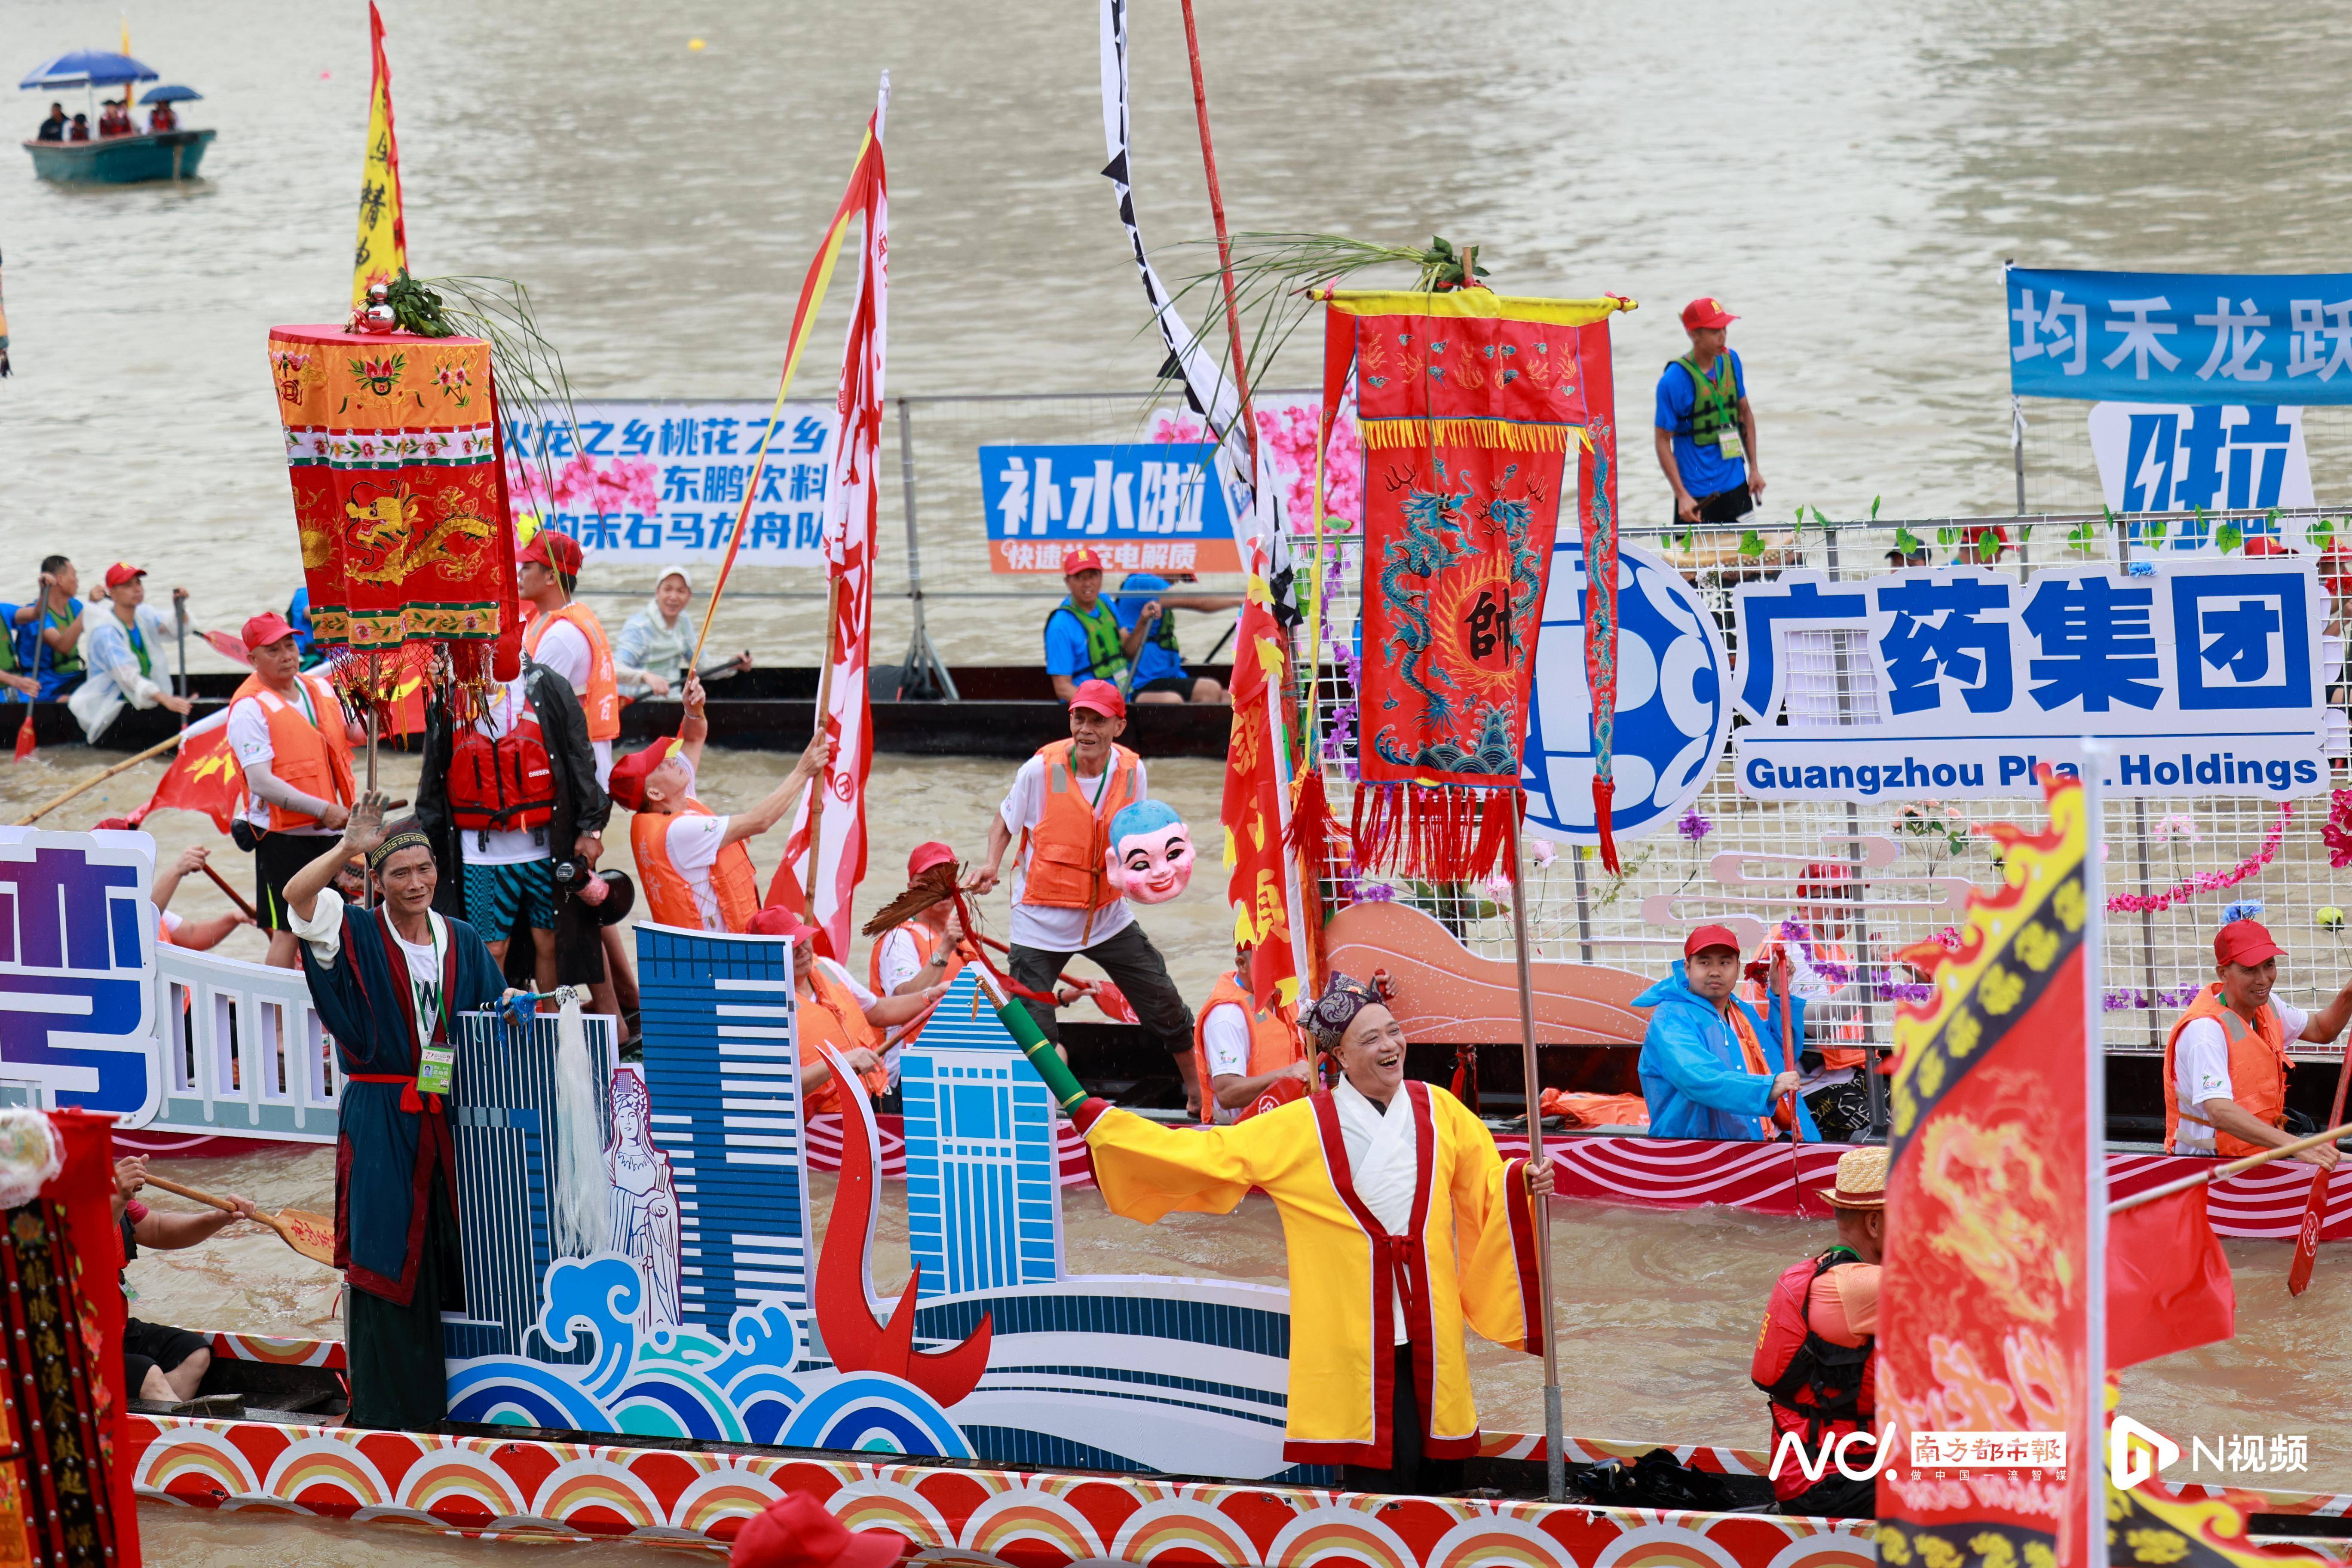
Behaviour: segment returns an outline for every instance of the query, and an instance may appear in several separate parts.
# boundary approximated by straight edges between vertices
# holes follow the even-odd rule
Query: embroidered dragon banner
[[[1324,407],[1336,407],[1353,370],[1363,466],[1362,658],[1356,862],[1446,879],[1481,874],[1496,866],[1507,840],[1507,792],[1517,789],[1535,652],[1570,449],[1580,454],[1577,486],[1599,612],[1589,618],[1601,646],[1594,680],[1596,742],[1605,742],[1614,683],[1614,437],[1608,318],[1631,301],[1511,299],[1481,288],[1442,292],[1328,292]]]
[[[339,325],[273,327],[268,352],[283,427],[314,633],[320,645],[367,654],[423,641],[446,642],[464,666],[485,659],[500,629],[501,607],[513,598],[514,547],[503,490],[488,343],[475,338],[348,333]]]

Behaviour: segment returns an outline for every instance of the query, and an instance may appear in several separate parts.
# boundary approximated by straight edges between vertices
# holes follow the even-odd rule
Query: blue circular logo
[[[1713,617],[1696,593],[1673,567],[1643,549],[1620,546],[1618,685],[1613,751],[1612,830],[1620,839],[1639,837],[1681,816],[1704,789],[1721,758],[1733,717],[1726,697],[1730,666]],[[1597,843],[1591,790],[1597,764],[1591,736],[1591,699],[1585,668],[1585,576],[1581,542],[1564,532],[1554,549],[1538,647],[1523,769],[1528,819],[1576,844]]]

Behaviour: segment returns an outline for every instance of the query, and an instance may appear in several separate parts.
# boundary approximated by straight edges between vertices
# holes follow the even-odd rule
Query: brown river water
[[[1480,0],[1454,8],[1202,0],[1199,14],[1234,226],[1477,241],[1514,292],[1628,293],[1648,303],[1620,326],[1622,395],[1638,410],[1654,366],[1683,348],[1673,312],[1696,293],[1730,300],[1758,409],[1772,502],[1914,516],[2006,506],[2011,494],[1998,263],[2309,271],[2337,266],[2352,190],[2337,176],[2352,124],[2336,105],[2352,36],[2279,0],[2162,10],[2019,0],[1911,7],[1532,5]],[[766,397],[811,240],[832,208],[880,68],[893,68],[891,392],[1007,393],[1144,386],[1158,365],[1104,183],[1092,6],[698,0],[682,6],[390,0],[386,8],[415,269],[525,279],[583,395]],[[259,359],[264,328],[341,312],[368,78],[361,8],[263,0],[185,7],[113,0],[0,0],[0,68],[116,40],[206,96],[184,121],[221,129],[202,180],[181,188],[72,192],[0,174],[0,226],[16,378],[0,384],[0,585],[23,599],[44,553],[142,561],[220,626],[284,600],[298,580],[279,438]],[[1745,1363],[1770,1277],[1826,1234],[1801,1222],[1578,1208],[1555,1219],[1570,1426],[1593,1435],[1756,1443],[1764,1426]],[[2283,1247],[2232,1242],[2242,1308],[2238,1340],[2130,1373],[2125,1407],[2178,1434],[2307,1433],[2314,1486],[2352,1487],[2352,1259],[2324,1258],[2319,1287],[2290,1305]],[[263,1554],[371,1565],[653,1558],[630,1547],[525,1548],[149,1509],[152,1561],[237,1568]],[[301,1332],[331,1323],[328,1290],[269,1236],[237,1233],[134,1270],[147,1313],[192,1324]],[[1160,246],[1207,233],[1175,8],[1135,6],[1137,181],[1148,237]],[[1281,1258],[1268,1213],[1132,1226],[1072,1195],[1072,1266],[1273,1277]],[[881,759],[873,772],[875,900],[919,838],[974,847],[1010,770],[996,763]],[[1227,925],[1208,868],[1200,889],[1147,920],[1189,994],[1206,990]],[[326,1206],[329,1160],[305,1151],[178,1173],[278,1203]],[[1028,657],[1036,612],[973,602],[932,625],[950,660]],[[721,642],[805,663],[816,617],[772,600],[730,608]],[[1537,1424],[1536,1363],[1488,1352],[1478,1366],[1490,1426]],[[23,807],[94,770],[67,751],[0,771],[0,805]],[[721,809],[761,794],[784,759],[714,752],[705,795]],[[1197,826],[1215,820],[1215,764],[1160,763],[1153,782]],[[80,799],[56,820],[80,826],[145,799],[152,764]],[[197,818],[157,819],[164,850],[204,840],[241,884],[249,868]],[[1626,514],[1662,511],[1664,482],[1640,456],[1625,468]],[[844,289],[820,329],[802,390],[824,393]],[[609,621],[644,595],[643,571],[589,584]],[[1302,385],[1314,356],[1304,341],[1263,377]],[[903,1233],[886,1228],[878,1276],[903,1268]],[[893,658],[905,631],[884,605],[877,653]],[[184,913],[226,907],[201,882],[182,894]],[[751,588],[806,588],[780,571],[745,579]],[[19,95],[23,134],[42,106]]]

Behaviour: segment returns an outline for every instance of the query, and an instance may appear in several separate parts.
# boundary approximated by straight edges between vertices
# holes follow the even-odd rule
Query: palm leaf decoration
[[[1314,309],[1310,289],[1330,287],[1375,268],[1412,267],[1414,290],[1436,292],[1475,286],[1488,271],[1477,259],[1478,246],[1457,247],[1437,236],[1425,247],[1385,245],[1329,234],[1244,232],[1231,237],[1235,305],[1249,326],[1248,363],[1264,372]],[[1180,309],[1205,290],[1193,308],[1205,320],[1223,311],[1223,270],[1214,266],[1182,277],[1174,302]],[[1202,346],[1222,345],[1213,350],[1231,374],[1229,334],[1211,331],[1202,334]],[[1214,240],[1184,242],[1185,247],[1215,249]]]
[[[571,450],[581,450],[573,395],[558,350],[540,329],[527,287],[518,280],[481,276],[457,276],[416,279],[404,270],[386,290],[385,300],[402,329],[427,337],[474,335],[488,342],[500,409],[516,411],[535,429],[562,428],[572,432]],[[556,472],[542,440],[530,459],[540,473],[543,493],[553,494]]]

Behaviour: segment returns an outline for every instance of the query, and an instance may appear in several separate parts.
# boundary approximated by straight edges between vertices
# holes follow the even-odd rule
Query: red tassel
[[[1613,796],[1613,781],[1596,776],[1592,787],[1601,864],[1604,870],[1612,875],[1617,874],[1621,868],[1613,837],[1612,804]]]
[[[1286,846],[1293,854],[1305,854],[1311,868],[1318,876],[1333,858],[1338,826],[1329,807],[1325,784],[1318,770],[1304,774],[1292,810]]]
[[[1479,1096],[1477,1076],[1476,1047],[1468,1045],[1456,1045],[1454,1069],[1450,1086],[1453,1096],[1475,1115],[1479,1110]]]
[[[36,745],[36,734],[33,722],[33,710],[28,700],[15,741],[15,761],[22,762],[33,754]]]

